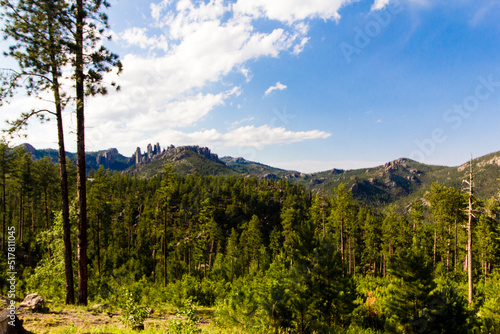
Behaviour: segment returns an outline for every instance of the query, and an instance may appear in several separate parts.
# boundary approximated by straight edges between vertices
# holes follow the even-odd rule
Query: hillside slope
[[[143,178],[149,178],[161,172],[165,164],[173,164],[175,172],[184,175],[196,173],[204,175],[254,177],[262,179],[287,180],[304,186],[314,192],[330,195],[339,184],[346,183],[351,190],[355,198],[373,207],[386,205],[390,203],[406,204],[422,196],[434,181],[461,189],[463,180],[468,179],[469,161],[458,167],[427,165],[404,157],[373,168],[349,170],[333,169],[321,172],[306,174],[295,171],[281,169],[240,158],[226,157],[220,158],[205,147],[193,146],[169,147],[162,151],[158,143],[154,150],[149,147],[147,153],[141,154],[139,149],[133,157],[129,158],[122,155],[115,149],[87,153],[87,168],[96,169],[101,165],[108,169],[120,171]],[[473,165],[476,195],[481,199],[485,199],[498,193],[500,172],[500,151],[474,159]],[[28,151],[37,159],[47,155],[57,161],[57,150],[37,150],[28,144],[24,144]],[[74,159],[74,153],[68,153],[69,159]]]

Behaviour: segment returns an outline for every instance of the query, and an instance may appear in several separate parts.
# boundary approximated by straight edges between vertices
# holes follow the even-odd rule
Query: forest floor
[[[53,306],[49,311],[42,313],[34,313],[30,310],[20,309],[17,310],[17,317],[23,320],[23,327],[27,330],[35,334],[56,333],[90,333],[136,333],[138,332],[126,328],[120,320],[120,314],[116,311],[98,311],[94,309],[80,306],[57,306]],[[163,333],[167,331],[169,320],[175,317],[174,312],[167,310],[155,311],[144,323],[145,329],[142,333]],[[213,311],[209,309],[205,310],[197,310],[196,315],[200,318],[197,326],[205,332],[217,333],[218,332],[210,327],[210,320],[213,315]]]

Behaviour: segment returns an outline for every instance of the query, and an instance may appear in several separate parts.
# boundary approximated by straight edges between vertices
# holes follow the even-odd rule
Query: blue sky
[[[115,146],[122,154],[131,155],[138,145],[144,150],[148,143],[207,146],[220,155],[238,156],[283,168],[309,172],[338,168],[348,169],[374,166],[401,157],[407,157],[426,163],[458,166],[469,158],[500,150],[500,2],[489,0],[424,0],[374,1],[314,0],[153,1],[112,0],[108,11],[113,38],[107,47],[121,56],[124,72],[114,79],[121,85],[122,92],[87,100],[87,150],[100,150]],[[26,140],[37,148],[56,147],[55,126],[32,123]],[[10,118],[27,105],[27,100],[20,99],[1,111],[5,118]],[[69,106],[67,112],[68,149],[74,149],[74,120]]]

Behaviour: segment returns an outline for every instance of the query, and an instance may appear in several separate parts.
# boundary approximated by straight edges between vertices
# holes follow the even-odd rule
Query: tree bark
[[[435,226],[434,233],[434,239],[433,260],[434,266],[436,263],[436,255],[437,239],[437,229]]]
[[[84,104],[84,81],[83,40],[84,16],[83,0],[76,0],[76,27],[75,40],[76,44],[75,53],[76,100],[77,134],[77,187],[78,209],[77,219],[78,231],[78,304],[83,305],[87,305],[87,286],[88,282],[87,265],[87,214],[86,191],[85,145]]]
[[[163,265],[164,269],[163,276],[164,280],[163,284],[164,288],[167,284],[167,243],[166,239],[167,235],[167,210],[165,207],[164,218],[164,229],[163,246],[164,250]]]
[[[2,237],[2,250],[5,251],[6,249],[6,214],[7,216],[6,207],[6,170],[5,172],[6,164],[2,169]]]
[[[100,266],[101,268],[100,261],[101,263],[100,258],[100,212],[98,212],[97,217],[97,260],[98,274],[100,277]]]
[[[20,198],[19,219],[19,226],[18,228],[19,232],[18,236],[19,242],[21,245],[23,241],[23,235],[24,217],[24,210],[23,193],[21,189]]]
[[[457,240],[458,236],[457,223],[457,218],[455,218],[454,229],[454,265],[454,270],[456,273],[457,267],[457,245],[458,241]]]
[[[344,218],[342,215],[341,219],[340,234],[341,249],[342,259],[343,261],[344,259],[344,241],[343,234],[344,222]]]
[[[470,306],[473,301],[473,296],[472,265],[473,261],[472,260],[472,233],[473,225],[472,227],[473,205],[472,201],[473,191],[473,174],[472,159],[471,155],[470,167],[469,184],[469,199],[468,222],[468,260],[468,301]]]

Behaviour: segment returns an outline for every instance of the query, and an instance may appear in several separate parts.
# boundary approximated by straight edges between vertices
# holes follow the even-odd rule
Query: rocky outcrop
[[[105,167],[103,168],[109,168],[113,165],[115,161],[115,157],[119,154],[118,150],[115,148],[111,148],[111,149],[104,151],[99,152],[96,157],[96,162],[98,166],[101,165]]]
[[[493,156],[492,158],[485,160],[477,162],[474,162],[475,166],[473,164],[473,168],[480,168],[489,165],[495,165],[500,167],[500,156]],[[460,172],[462,172],[469,169],[470,167],[470,162],[468,162],[458,167],[457,170]]]
[[[205,147],[193,146],[186,146],[176,147],[170,146],[165,153],[167,155],[171,155],[175,158],[173,159],[179,158],[183,153],[187,151],[191,151],[203,156],[207,159],[215,162],[219,162],[219,159],[217,154],[212,154],[209,148]]]
[[[209,160],[216,162],[220,162],[217,154],[212,154],[209,148],[205,147],[193,146],[184,146],[176,147],[172,145],[168,146],[167,149],[162,151],[159,143],[154,145],[148,144],[146,149],[146,153],[142,153],[140,147],[137,147],[136,151],[130,160],[131,164],[139,165],[148,163],[162,158],[167,157],[173,161],[181,160],[186,156],[186,152],[191,151],[201,155]]]
[[[142,154],[141,152],[141,148],[137,147],[136,151],[130,159],[130,163],[133,164],[139,165],[140,164],[144,164],[157,159],[160,158],[165,151],[161,152],[161,148],[159,143],[156,143],[153,148],[152,144],[148,144],[147,146],[146,153]]]
[[[232,158],[232,159],[227,162],[229,163],[242,164],[246,163],[246,160],[245,159],[241,157],[236,157],[238,158]]]
[[[398,165],[402,166],[403,168],[407,168],[407,159],[405,158],[401,158],[394,160],[385,164],[384,167],[387,173],[388,172],[394,171],[397,169]]]
[[[42,297],[35,293],[29,295],[27,295],[23,301],[23,302],[19,304],[19,308],[20,307],[30,308],[33,312],[39,312],[44,310],[44,301]]]
[[[32,333],[24,329],[22,325],[24,321],[17,317],[15,313],[15,309],[11,310],[7,308],[0,312],[0,333],[5,334],[29,334]]]

